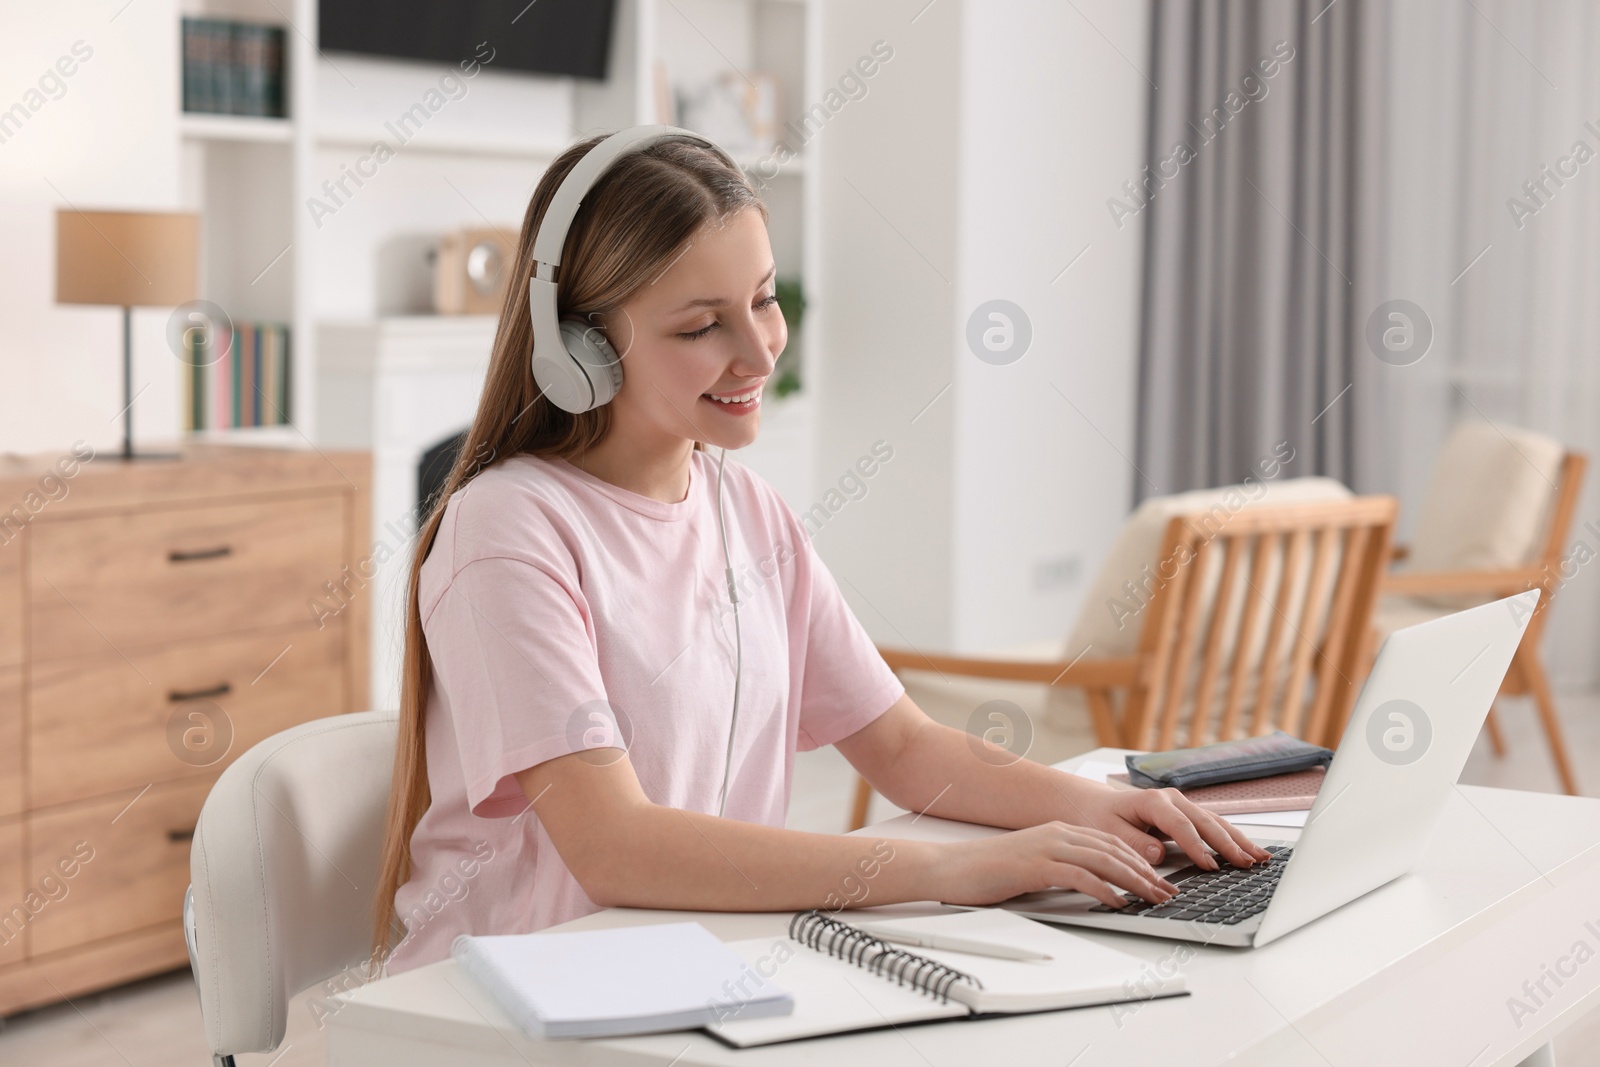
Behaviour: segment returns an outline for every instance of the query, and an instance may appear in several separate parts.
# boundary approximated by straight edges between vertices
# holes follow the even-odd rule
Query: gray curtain
[[[1143,215],[1145,250],[1139,376],[1136,498],[1261,478],[1287,445],[1295,457],[1271,476],[1331,475],[1358,489],[1371,483],[1380,457],[1365,423],[1374,417],[1379,364],[1365,341],[1366,318],[1381,301],[1376,289],[1383,127],[1384,7],[1366,0],[1249,3],[1242,0],[1153,0],[1148,165],[1140,188],[1125,189],[1120,206],[1107,204],[1115,219]]]

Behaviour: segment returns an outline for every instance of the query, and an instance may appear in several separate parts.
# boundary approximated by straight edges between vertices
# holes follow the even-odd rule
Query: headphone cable
[[[737,723],[740,682],[742,663],[742,639],[739,626],[738,599],[723,514],[722,472],[727,450],[723,447],[720,451],[717,482],[717,500],[718,522],[726,564],[725,574],[734,617],[736,645],[736,667],[732,714],[723,780],[719,796],[718,817],[724,814],[730,776],[735,734]]]

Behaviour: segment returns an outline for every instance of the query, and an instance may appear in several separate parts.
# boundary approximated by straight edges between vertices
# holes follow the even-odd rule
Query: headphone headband
[[[667,125],[644,125],[618,131],[597,144],[572,167],[558,188],[542,219],[534,241],[533,258],[539,266],[559,266],[565,240],[584,198],[597,180],[621,157],[671,137],[688,137],[710,148],[716,147],[712,142],[691,131]]]
[[[568,233],[585,197],[605,172],[623,156],[669,138],[687,138],[720,152],[713,142],[688,130],[666,125],[642,125],[620,131],[599,142],[574,164],[555,192],[539,224],[533,243],[533,271],[530,277],[530,313],[534,338],[532,364],[535,381],[555,405],[574,414],[608,403],[620,386],[621,373],[610,347],[590,330],[572,338],[564,338],[558,310],[557,272]]]

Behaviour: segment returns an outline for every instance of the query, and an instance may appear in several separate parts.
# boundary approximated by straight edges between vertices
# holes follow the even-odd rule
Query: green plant
[[[802,383],[799,371],[799,349],[796,341],[802,324],[806,303],[803,288],[800,279],[780,276],[775,281],[774,290],[788,330],[789,344],[776,362],[777,380],[775,388],[777,396],[781,398],[800,390]]]
[[[800,328],[806,306],[802,283],[796,278],[787,278],[780,276],[775,281],[774,290],[790,333],[797,332]]]

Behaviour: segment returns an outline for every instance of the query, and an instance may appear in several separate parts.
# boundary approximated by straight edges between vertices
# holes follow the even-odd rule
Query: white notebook
[[[746,940],[729,944],[763,980],[793,992],[795,1005],[792,1014],[764,1019],[739,1007],[705,1029],[728,1045],[747,1047],[828,1034],[938,1019],[1046,1011],[1184,994],[1182,976],[1163,979],[1145,961],[1073,933],[1002,910],[986,909],[870,923],[874,931],[894,930],[1001,944],[1048,954],[1049,960],[1016,960],[882,942],[853,924],[816,913],[803,913],[790,928],[797,937]]]
[[[471,979],[491,995],[522,1032],[540,1039],[628,1035],[704,1027],[737,1007],[740,1018],[754,1019],[792,1011],[793,998],[773,981],[762,981],[759,989],[752,987],[747,961],[697,922],[571,932],[484,936],[459,935],[452,944],[452,956]]]

